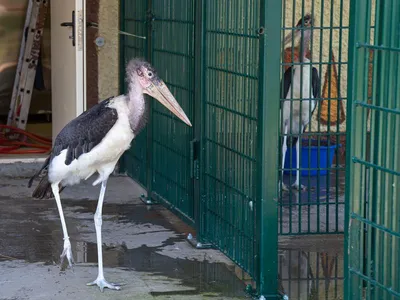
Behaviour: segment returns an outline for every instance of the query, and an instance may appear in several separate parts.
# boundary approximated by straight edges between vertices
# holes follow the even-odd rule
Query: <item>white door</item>
[[[52,131],[53,141],[62,128],[71,120],[86,110],[86,31],[85,0],[51,0],[51,42],[52,98]]]

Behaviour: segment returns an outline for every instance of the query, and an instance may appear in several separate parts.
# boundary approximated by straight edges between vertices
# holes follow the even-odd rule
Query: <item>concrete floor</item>
[[[27,189],[27,179],[8,175],[16,175],[15,166],[0,165],[0,229],[0,300],[39,299],[168,299],[245,299],[245,284],[235,275],[233,263],[217,250],[194,250],[185,239],[191,229],[161,206],[146,207],[138,198],[144,191],[127,177],[112,177],[109,181],[103,212],[103,233],[105,276],[108,281],[123,284],[121,291],[113,291],[106,289],[102,294],[97,287],[89,287],[84,285],[97,277],[97,254],[95,230],[93,216],[96,206],[99,187],[91,187],[92,180],[74,187],[65,189],[61,195],[75,262],[74,269],[61,269],[59,265],[59,256],[62,250],[62,232],[57,209],[54,200],[34,200],[29,196],[33,189]],[[17,167],[19,174],[29,172],[29,164]]]
[[[109,181],[103,212],[103,232],[105,276],[108,281],[123,284],[121,291],[111,291],[107,289],[102,294],[97,287],[87,287],[86,283],[95,279],[97,275],[97,250],[93,214],[96,208],[99,188],[91,186],[92,179],[74,187],[65,188],[61,196],[76,264],[73,270],[60,268],[59,259],[62,249],[62,232],[55,200],[33,200],[30,196],[33,189],[27,187],[27,177],[35,171],[41,158],[18,163],[0,164],[0,300],[51,299],[144,299],[246,299],[245,285],[231,261],[218,251],[193,249],[185,239],[188,233],[193,233],[193,229],[185,224],[162,206],[146,206],[138,198],[145,191],[127,177],[112,177]],[[296,236],[281,236],[279,240],[279,291],[289,296],[290,300],[343,299],[343,235],[331,235]],[[292,209],[292,217],[287,219],[294,220]]]
[[[331,233],[344,232],[345,208],[345,170],[332,170],[329,175],[311,176],[302,176],[300,181],[307,189],[300,191],[292,189],[288,192],[282,192],[279,199],[278,212],[279,221],[278,232],[281,234],[290,234],[294,235],[299,234]],[[291,176],[284,174],[284,181],[289,187],[295,180],[295,175]]]

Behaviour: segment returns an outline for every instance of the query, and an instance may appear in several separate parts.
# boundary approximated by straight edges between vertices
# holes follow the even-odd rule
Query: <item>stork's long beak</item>
[[[311,25],[312,27],[314,22],[312,16],[309,12],[308,14],[304,15],[304,17],[299,20],[296,26],[296,29],[291,31],[285,38],[284,41],[284,47],[285,47],[290,43],[291,43],[293,38],[293,44],[296,44],[296,40],[301,38],[301,31],[304,30],[310,29]],[[303,23],[304,25],[303,29],[302,30]]]
[[[293,43],[295,44],[297,40],[301,33],[299,29],[295,29],[297,30],[292,31],[289,33],[287,35],[284,40],[284,47],[285,47],[290,43],[292,43],[292,37],[293,39]]]
[[[146,87],[145,92],[146,93],[157,100],[186,124],[192,126],[191,122],[177,101],[163,81],[161,79],[157,78],[158,79],[152,80],[151,84]]]

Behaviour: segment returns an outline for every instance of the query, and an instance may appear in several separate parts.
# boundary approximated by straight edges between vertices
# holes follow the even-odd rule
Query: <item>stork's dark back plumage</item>
[[[78,159],[82,154],[87,153],[100,143],[104,137],[103,132],[112,128],[118,119],[117,113],[114,109],[107,107],[108,103],[115,97],[111,97],[97,104],[89,110],[85,111],[81,115],[74,119],[65,126],[56,137],[52,151],[39,171],[29,180],[28,187],[31,187],[34,179],[42,175],[42,177],[38,185],[32,193],[32,197],[40,199],[46,198],[46,199],[54,197],[51,189],[51,185],[48,180],[47,173],[48,167],[51,161],[55,156],[59,155],[62,150],[67,149],[65,164],[69,165],[74,159]],[[60,187],[60,192],[65,188]]]
[[[104,132],[108,132],[115,124],[118,118],[116,110],[107,106],[114,97],[111,97],[103,101],[102,101],[83,113],[79,116],[67,124],[59,133],[55,141],[51,155],[52,158],[60,154],[62,150],[67,149],[65,164],[69,166],[74,159],[78,159],[82,154],[90,152],[93,148],[99,144],[104,137]]]

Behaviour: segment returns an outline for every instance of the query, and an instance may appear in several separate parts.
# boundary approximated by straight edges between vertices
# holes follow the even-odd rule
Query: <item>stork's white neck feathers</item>
[[[145,116],[146,105],[143,92],[143,88],[140,84],[136,74],[130,74],[129,79],[129,87],[128,94],[126,98],[129,111],[129,120],[132,131],[136,134],[139,129],[145,124],[141,124],[146,121]]]
[[[312,30],[308,29],[304,31],[303,35],[303,39],[300,49],[301,50],[300,55],[300,62],[307,62],[309,61],[306,56],[307,52],[308,49],[309,51],[311,36],[311,31]]]

